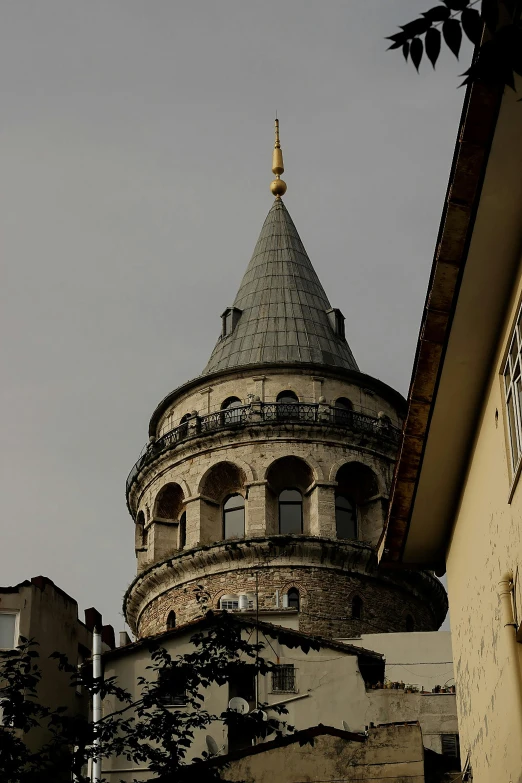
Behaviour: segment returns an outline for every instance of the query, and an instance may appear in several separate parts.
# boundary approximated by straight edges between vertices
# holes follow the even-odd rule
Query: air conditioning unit
[[[239,609],[243,611],[248,610],[249,606],[249,599],[247,594],[239,594]]]

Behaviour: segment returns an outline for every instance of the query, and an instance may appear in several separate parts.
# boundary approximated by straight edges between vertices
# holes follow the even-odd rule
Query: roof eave
[[[379,546],[379,557],[382,564],[390,565],[401,562],[441,570],[443,566],[450,520],[446,517],[439,518],[438,547],[411,561],[404,557],[419,480],[421,473],[434,409],[473,231],[492,142],[501,104],[503,88],[475,82],[467,90],[437,242],[421,325],[408,397],[408,410],[391,492],[389,516]]]

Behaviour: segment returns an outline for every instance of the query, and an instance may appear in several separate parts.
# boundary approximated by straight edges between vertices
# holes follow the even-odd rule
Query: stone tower
[[[446,591],[430,572],[378,572],[375,551],[383,527],[405,404],[403,397],[384,383],[360,372],[347,342],[342,311],[331,306],[284,203],[283,162],[276,125],[272,191],[275,197],[233,304],[223,311],[219,338],[203,374],[167,395],[153,413],[149,428],[150,443],[127,477],[127,505],[135,522],[137,575],[125,594],[124,611],[129,625],[140,638],[195,619],[203,612],[196,596],[203,587],[212,608],[257,613],[264,619],[328,637],[349,637],[371,632],[438,629],[447,611]]]

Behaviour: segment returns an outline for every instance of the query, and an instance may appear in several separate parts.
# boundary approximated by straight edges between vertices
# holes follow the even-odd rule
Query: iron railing
[[[272,403],[254,402],[250,404],[214,412],[203,416],[195,415],[148,445],[129,473],[126,484],[127,494],[136,478],[146,465],[153,461],[160,454],[176,447],[177,444],[191,437],[224,429],[242,427],[248,425],[281,422],[314,424],[324,426],[338,426],[353,432],[377,436],[396,445],[399,443],[401,431],[390,423],[386,417],[374,417],[357,411],[333,407],[325,404],[303,403]]]

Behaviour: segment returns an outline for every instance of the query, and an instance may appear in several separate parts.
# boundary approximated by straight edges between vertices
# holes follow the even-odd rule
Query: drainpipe
[[[511,684],[516,700],[516,720],[518,727],[515,734],[518,738],[522,737],[522,681],[519,660],[519,650],[516,638],[516,624],[514,619],[512,598],[513,586],[512,572],[509,572],[504,575],[499,583],[499,594],[501,605],[501,620],[504,630],[504,634],[509,656],[509,669],[508,676],[510,676]]]
[[[102,673],[101,654],[101,631],[96,627],[93,632],[93,652],[92,656],[93,662],[93,678],[101,682]],[[96,735],[96,731],[97,723],[102,719],[101,691],[98,687],[97,692],[93,693],[92,710],[92,715],[94,727],[94,737],[93,745],[95,754],[100,743]],[[101,758],[95,755],[92,763],[92,783],[101,783]]]

